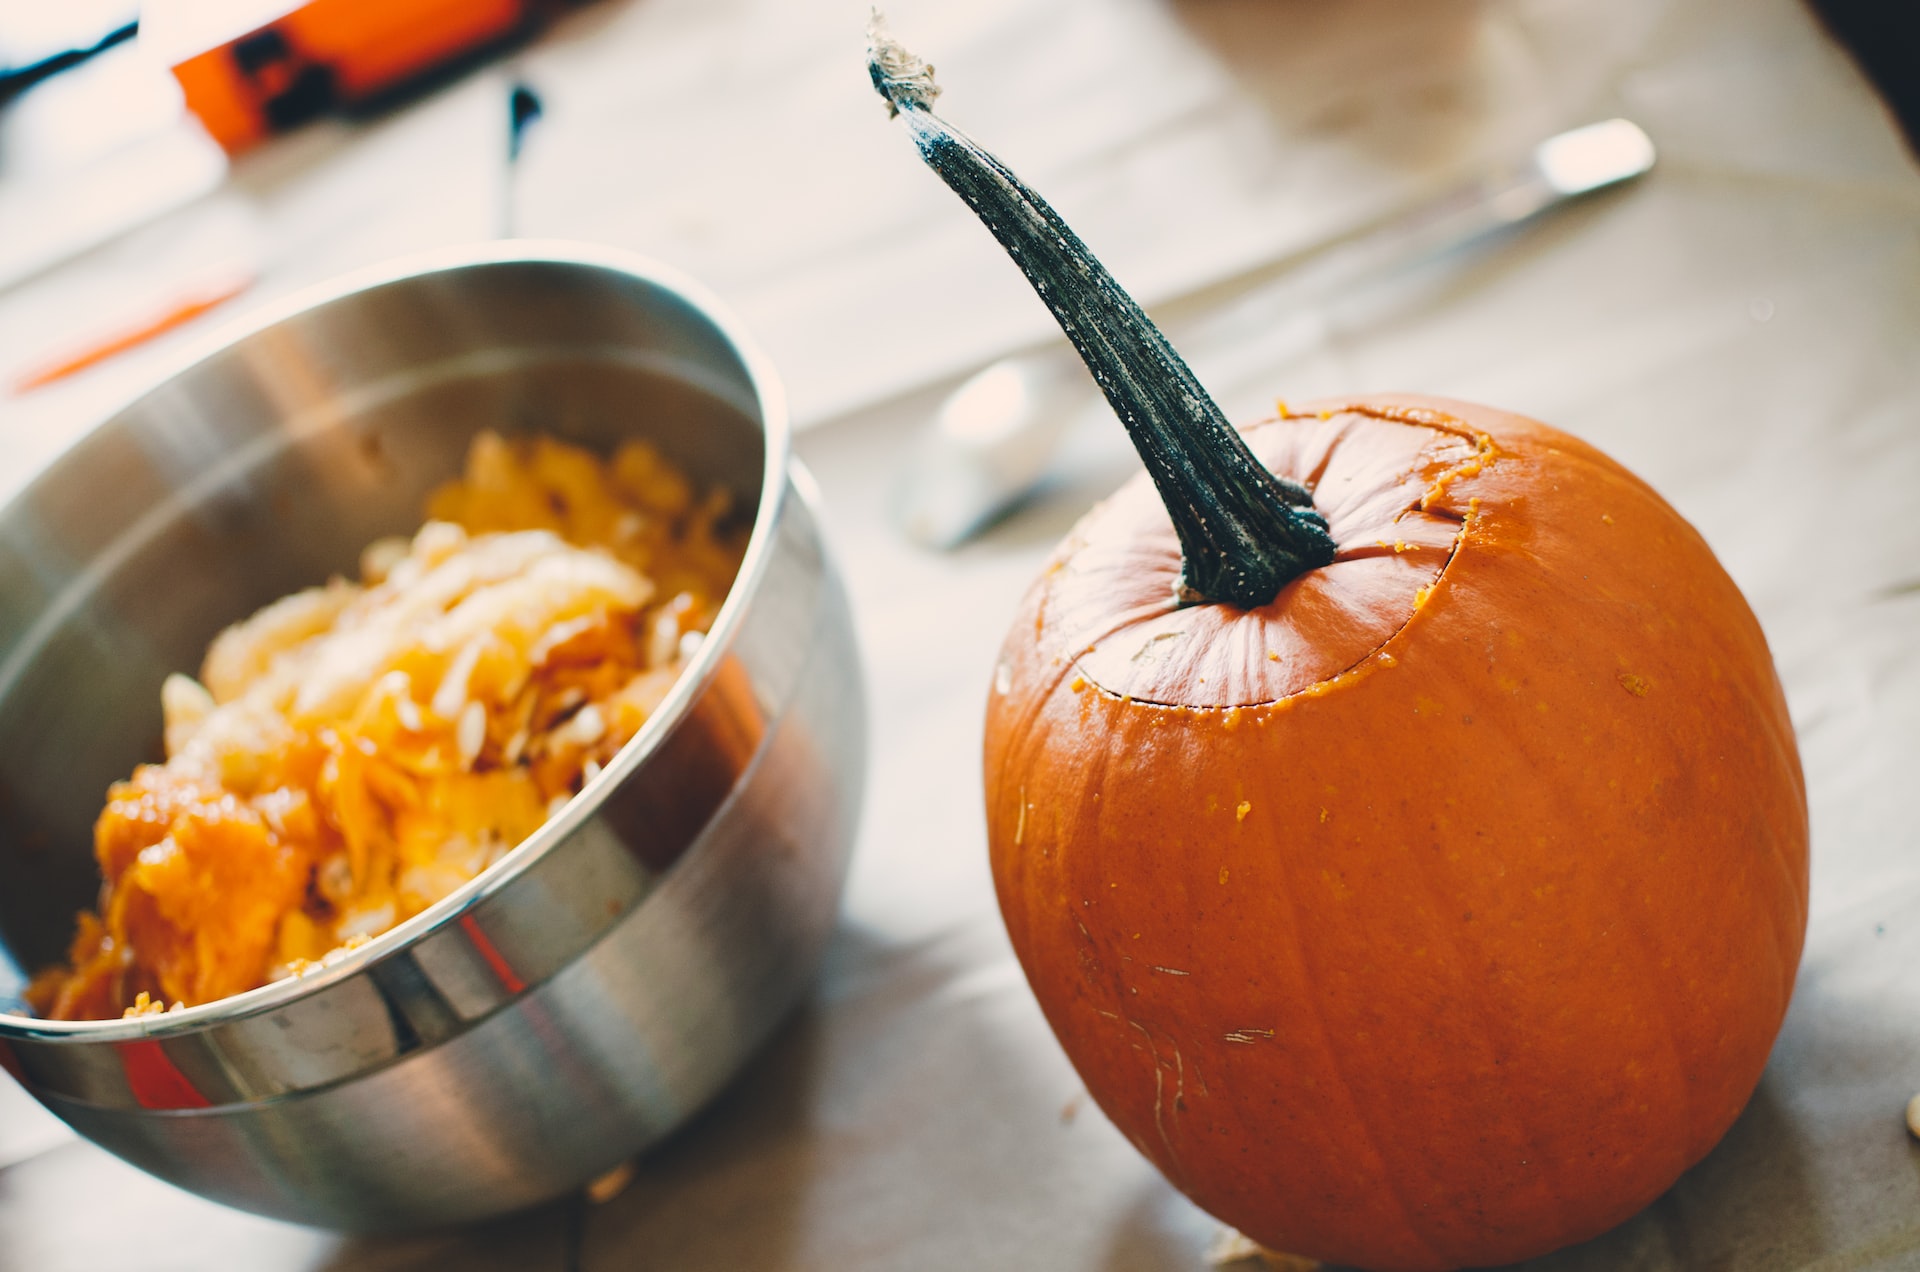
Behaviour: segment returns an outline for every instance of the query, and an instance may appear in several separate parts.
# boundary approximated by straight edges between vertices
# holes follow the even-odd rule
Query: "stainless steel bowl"
[[[695,662],[639,736],[541,831],[474,883],[324,971],[160,1018],[68,1024],[0,1014],[0,1063],[79,1133],[170,1182],[238,1207],[323,1227],[371,1231],[459,1222],[532,1204],[578,1186],[669,1131],[715,1093],[793,1004],[812,974],[836,914],[864,774],[865,706],[847,602],[820,537],[806,476],[791,459],[782,392],[766,364],[698,286],[628,255],[572,246],[508,243],[420,259],[295,302],[114,415],[0,511],[0,1010],[17,1010],[26,972],[60,958],[74,918],[98,889],[89,829],[109,784],[158,751],[160,681],[169,670],[192,669],[219,628],[278,596],[352,568],[366,542],[416,527],[425,492],[454,473],[478,430],[543,430],[600,448],[646,436],[699,480],[726,484],[756,514],[743,568]]]

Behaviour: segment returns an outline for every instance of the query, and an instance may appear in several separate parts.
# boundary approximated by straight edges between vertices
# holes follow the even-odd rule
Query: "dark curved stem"
[[[1165,337],[1050,206],[986,151],[930,111],[936,92],[930,68],[875,31],[871,32],[870,69],[876,88],[907,124],[923,158],[987,225],[1049,307],[1128,431],[1174,523],[1185,557],[1180,602],[1218,601],[1250,609],[1266,604],[1294,577],[1333,560],[1335,545],[1307,490],[1262,467]]]

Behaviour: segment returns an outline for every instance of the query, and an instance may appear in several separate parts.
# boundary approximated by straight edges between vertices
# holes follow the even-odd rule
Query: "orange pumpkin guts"
[[[1788,1003],[1807,917],[1807,819],[1803,783],[1785,705],[1757,622],[1701,538],[1648,487],[1589,446],[1537,423],[1482,406],[1389,396],[1287,414],[1246,434],[1259,459],[1312,488],[1339,552],[1258,609],[1173,603],[1181,555],[1171,522],[1143,477],[1085,518],[1032,589],[1004,647],[989,705],[985,770],[993,873],[1011,939],[1047,1017],[1095,1099],[1144,1155],[1202,1206],[1269,1247],[1374,1268],[1441,1268],[1513,1261],[1600,1233],[1649,1203],[1717,1142],[1753,1092]]]
[[[1441,1269],[1521,1260],[1597,1234],[1649,1203],[1718,1141],[1753,1092],[1788,1004],[1808,916],[1806,795],[1787,711],[1758,623],[1702,539],[1648,487],[1591,447],[1539,423],[1487,408],[1405,395],[1329,403],[1236,432],[1163,336],[1051,208],[990,155],[932,113],[932,70],[876,31],[868,68],[925,159],[989,226],[1053,312],[1130,434],[1147,471],[1080,522],[1029,593],[995,668],[984,745],[991,867],[1010,937],[1042,1009],[1093,1097],[1136,1147],[1197,1203],[1271,1249],[1378,1269]]]

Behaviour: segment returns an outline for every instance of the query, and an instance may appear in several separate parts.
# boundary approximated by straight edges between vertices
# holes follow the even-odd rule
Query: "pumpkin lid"
[[[1061,648],[1076,650],[1078,674],[1109,693],[1145,702],[1194,707],[1251,706],[1315,690],[1383,649],[1412,617],[1447,569],[1470,508],[1450,483],[1485,466],[1495,451],[1490,437],[1432,409],[1349,404],[1326,411],[1290,412],[1251,427],[1243,435],[1260,462],[1310,489],[1338,548],[1333,561],[1292,579],[1269,603],[1248,610],[1227,604],[1179,605],[1173,591],[1184,564],[1174,525],[1151,485],[1138,479],[1088,515],[1076,529],[1046,590],[1041,619]]]

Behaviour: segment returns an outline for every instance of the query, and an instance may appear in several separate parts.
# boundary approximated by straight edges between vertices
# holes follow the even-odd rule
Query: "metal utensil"
[[[724,484],[755,518],[743,565],[711,632],[659,711],[584,791],[492,871],[330,967],[180,1013],[115,1021],[57,1022],[0,1013],[0,1065],[82,1135],[175,1184],[235,1206],[308,1224],[365,1231],[452,1223],[522,1207],[579,1187],[678,1125],[713,1094],[775,1026],[809,980],[833,923],[864,774],[864,702],[848,606],[818,531],[808,480],[790,458],[783,392],[765,363],[704,291],[667,270],[611,250],[520,242],[438,253],[294,300],[110,419],[0,510],[0,1012],[21,1009],[22,971],[58,960],[73,918],[98,892],[89,828],[107,784],[149,757],[165,672],[194,666],[218,627],[290,591],[352,568],[364,543],[415,526],[424,493],[455,472],[477,431],[543,429],[600,449],[641,435],[701,482]]]
[[[1637,178],[1653,166],[1656,151],[1646,133],[1628,120],[1612,119],[1559,134],[1535,146],[1523,162],[1487,172],[1457,187],[1353,227],[1233,278],[1155,309],[1218,306],[1274,290],[1286,304],[1306,304],[1373,277],[1412,266],[1531,220],[1575,198]],[[995,362],[964,382],[945,401],[899,476],[894,495],[895,522],[910,540],[943,551],[962,544],[1018,504],[1044,476],[1074,419],[1098,397],[1072,349],[1062,342]]]
[[[516,73],[509,76],[506,110],[507,120],[505,153],[500,174],[495,236],[502,239],[515,237],[518,228],[517,205],[519,162],[524,149],[527,133],[545,114],[544,103],[535,90]]]

